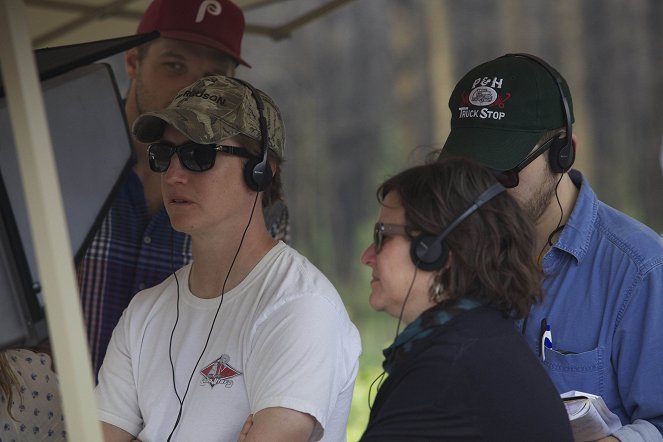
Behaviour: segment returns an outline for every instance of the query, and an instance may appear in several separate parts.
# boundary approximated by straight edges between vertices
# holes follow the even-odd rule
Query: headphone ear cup
[[[259,158],[249,160],[245,165],[244,174],[245,182],[250,189],[258,192],[263,191],[270,183],[272,179],[272,172],[271,167],[268,161],[261,161]]]
[[[448,253],[448,247],[445,241],[436,236],[422,234],[412,239],[410,251],[411,258],[415,266],[420,269],[426,271],[433,271],[441,269],[446,264]]]
[[[575,152],[572,141],[565,137],[556,139],[549,148],[549,162],[552,172],[557,173],[563,173],[569,170],[574,162]]]

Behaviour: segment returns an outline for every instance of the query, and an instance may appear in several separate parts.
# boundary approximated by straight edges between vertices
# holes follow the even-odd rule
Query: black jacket
[[[416,342],[412,350],[400,360],[394,362],[392,372],[381,387],[372,408],[368,425],[361,441],[512,441],[561,442],[573,440],[567,414],[558,393],[538,360],[516,329],[512,320],[506,319],[497,311],[487,308],[476,308],[462,313],[442,325],[435,327],[430,335]]]

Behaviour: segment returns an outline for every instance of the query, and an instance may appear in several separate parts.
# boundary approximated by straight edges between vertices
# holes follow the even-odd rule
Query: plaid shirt
[[[142,184],[137,176],[131,171],[125,183],[121,187],[109,211],[79,265],[77,269],[81,301],[95,376],[102,364],[111,335],[121,315],[134,295],[141,290],[158,284],[177,269],[192,260],[190,236],[172,230],[167,213],[163,207],[151,218],[148,213]]]

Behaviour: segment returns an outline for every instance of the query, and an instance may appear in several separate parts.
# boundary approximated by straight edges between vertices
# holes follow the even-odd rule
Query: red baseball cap
[[[157,31],[164,37],[200,44],[214,48],[230,56],[240,64],[250,67],[248,63],[241,58],[241,43],[245,25],[243,12],[239,7],[229,0],[153,0],[145,12],[140,22],[137,30],[138,34]]]

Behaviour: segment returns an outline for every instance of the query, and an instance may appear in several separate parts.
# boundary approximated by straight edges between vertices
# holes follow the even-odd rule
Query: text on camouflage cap
[[[148,112],[139,116],[133,125],[133,133],[139,141],[147,143],[157,141],[161,138],[166,125],[170,124],[194,142],[206,144],[217,144],[228,138],[242,134],[261,143],[261,136],[259,122],[259,115],[255,100],[250,89],[238,80],[222,76],[210,76],[201,79],[179,92],[168,107],[162,111]],[[272,99],[262,91],[256,89],[264,104],[263,112],[267,125],[267,136],[269,147],[280,159],[284,159],[285,137],[284,123],[280,111]]]

